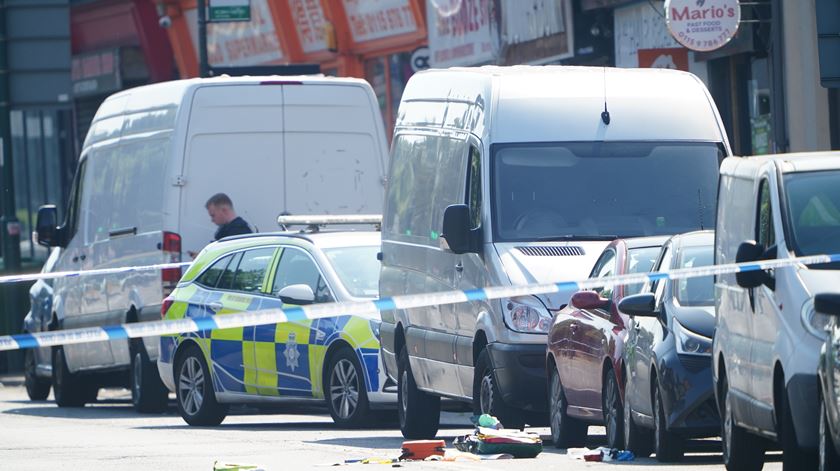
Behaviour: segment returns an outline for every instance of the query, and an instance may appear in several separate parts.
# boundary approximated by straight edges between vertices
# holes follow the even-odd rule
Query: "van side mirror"
[[[42,205],[39,209],[37,214],[36,231],[38,244],[47,247],[53,247],[61,245],[60,235],[61,231],[59,230],[57,220],[58,218],[56,205]]]
[[[464,204],[455,204],[447,207],[444,212],[442,233],[441,236],[441,248],[457,254],[461,254],[471,252],[477,252],[477,248],[473,245],[474,235],[474,231],[471,227],[470,211],[468,206]]]
[[[840,294],[832,293],[821,293],[814,296],[814,307],[815,311],[821,314],[836,316],[840,316]]]
[[[279,291],[278,296],[284,304],[301,305],[306,305],[314,303],[315,297],[314,292],[310,286],[306,284],[293,284],[295,285],[290,285],[283,288]]]
[[[658,317],[659,314],[655,311],[655,297],[653,293],[641,293],[623,298],[619,303],[618,307],[619,311],[630,316],[645,317]]]
[[[745,263],[756,262],[761,260],[772,259],[776,257],[776,246],[769,247],[766,251],[754,241],[745,241],[740,244],[736,254],[736,263]],[[743,288],[754,288],[765,284],[773,290],[775,287],[775,280],[766,270],[753,270],[749,271],[736,273],[736,283]]]
[[[604,308],[609,305],[609,300],[600,296],[597,292],[588,290],[580,291],[573,294],[570,300],[570,304],[577,309],[597,309]]]

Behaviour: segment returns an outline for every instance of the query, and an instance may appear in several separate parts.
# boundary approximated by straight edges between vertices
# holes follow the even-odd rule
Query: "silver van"
[[[393,138],[383,218],[380,294],[384,296],[585,279],[603,248],[616,237],[666,235],[713,227],[719,161],[731,153],[720,118],[705,86],[693,75],[676,71],[547,66],[434,69],[413,75],[404,91]],[[405,437],[432,437],[438,429],[440,396],[472,403],[474,411],[495,414],[506,427],[547,422],[546,369],[546,336],[554,313],[567,304],[571,292],[488,301],[465,297],[462,304],[382,312],[382,354],[388,376],[398,383],[401,429]]]
[[[776,269],[718,276],[716,280],[716,328],[713,346],[713,374],[718,405],[721,412],[724,460],[728,470],[762,469],[767,442],[759,437],[781,442],[785,469],[816,469],[818,437],[818,393],[817,370],[828,317],[814,311],[813,296],[819,293],[836,291],[840,281],[840,268],[835,264],[807,266],[799,264]],[[840,253],[840,152],[728,158],[722,163],[715,249],[715,264],[789,258],[808,255]]]

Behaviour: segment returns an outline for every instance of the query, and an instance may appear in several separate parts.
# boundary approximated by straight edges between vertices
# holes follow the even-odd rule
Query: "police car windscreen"
[[[356,297],[377,297],[380,268],[380,263],[377,259],[377,254],[380,250],[380,246],[361,246],[359,247],[345,247],[324,249],[324,253],[330,261],[341,282],[350,295]]]
[[[494,242],[519,241],[610,238],[677,234],[694,230],[714,228],[719,163],[722,157],[719,146],[714,143],[668,142],[577,142],[573,143],[507,144],[494,145],[492,151],[492,203]]]

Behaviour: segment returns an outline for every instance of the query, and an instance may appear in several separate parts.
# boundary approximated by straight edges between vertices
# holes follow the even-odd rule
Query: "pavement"
[[[472,462],[403,462],[395,464],[344,464],[346,460],[374,457],[393,458],[399,455],[403,439],[397,427],[394,414],[387,414],[369,428],[353,430],[339,428],[333,424],[325,409],[319,406],[288,406],[269,414],[252,409],[239,408],[218,427],[190,427],[182,421],[172,400],[169,410],[161,414],[136,414],[131,407],[129,391],[121,389],[105,389],[100,392],[98,402],[83,408],[59,408],[51,401],[29,401],[23,387],[15,385],[22,377],[0,378],[0,455],[0,469],[20,470],[137,470],[168,469],[212,471],[215,461],[231,463],[261,465],[265,470],[314,469],[338,465],[343,468],[384,469],[392,467],[451,470],[496,469],[532,471],[536,468],[569,471],[617,466],[650,467],[666,470],[721,470],[719,444],[714,441],[698,442],[682,463],[663,465],[649,458],[623,463],[591,463],[573,459],[566,451],[554,448],[548,441],[549,429],[533,428],[546,439],[544,452],[534,459]],[[444,412],[439,436],[450,448],[454,437],[472,432],[467,413]],[[590,427],[589,448],[603,445],[603,427]],[[764,469],[775,470],[782,469],[776,453]]]

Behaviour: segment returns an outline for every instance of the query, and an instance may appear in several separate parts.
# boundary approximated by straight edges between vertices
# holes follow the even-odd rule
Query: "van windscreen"
[[[596,239],[676,234],[694,230],[714,228],[719,164],[723,157],[718,143],[670,142],[574,142],[569,143],[497,144],[491,150],[492,209],[494,240],[499,242],[512,241]]]
[[[792,247],[797,256],[803,256],[823,254],[835,254],[840,252],[840,183],[840,171],[836,170],[789,173],[784,175],[785,195],[787,210],[784,218],[790,235]],[[831,268],[837,268],[837,264],[831,264]],[[819,268],[829,268],[827,265]]]

